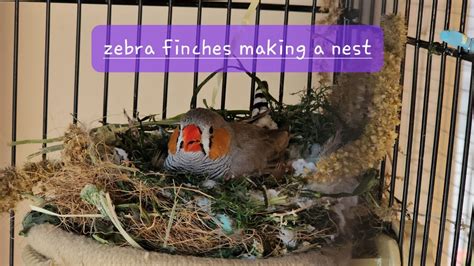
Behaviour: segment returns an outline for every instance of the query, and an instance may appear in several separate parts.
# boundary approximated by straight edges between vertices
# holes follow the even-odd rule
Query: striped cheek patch
[[[222,128],[216,128],[214,130],[209,153],[209,158],[213,160],[215,160],[229,153],[230,147],[230,135],[228,131],[226,129]]]
[[[177,152],[177,143],[179,135],[179,130],[180,129],[176,128],[171,135],[168,143],[168,147],[169,153],[174,154]]]

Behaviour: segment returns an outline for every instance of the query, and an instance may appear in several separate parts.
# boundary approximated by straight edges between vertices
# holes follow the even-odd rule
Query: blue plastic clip
[[[440,36],[441,40],[445,42],[449,45],[457,47],[461,47],[468,53],[474,53],[474,38],[470,38],[467,36],[459,32],[451,30],[446,30],[448,31],[441,31]]]

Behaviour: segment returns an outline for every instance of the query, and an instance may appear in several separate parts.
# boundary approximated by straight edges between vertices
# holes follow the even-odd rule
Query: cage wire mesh
[[[472,172],[473,166],[471,145],[474,77],[474,54],[459,48],[449,47],[439,39],[439,32],[444,29],[455,29],[464,33],[474,35],[474,5],[467,0],[400,1],[394,0],[347,0],[340,2],[343,9],[340,24],[379,24],[382,14],[395,13],[404,15],[408,28],[408,38],[400,81],[405,86],[402,97],[401,124],[395,129],[398,135],[392,154],[388,154],[380,165],[381,178],[380,188],[381,194],[387,191],[388,199],[384,204],[394,208],[397,219],[386,229],[395,232],[405,265],[455,265],[460,264],[471,265],[474,221]],[[48,138],[48,107],[60,100],[50,96],[50,81],[55,78],[55,72],[51,71],[50,59],[56,51],[51,48],[51,30],[53,23],[62,23],[51,19],[55,4],[66,4],[75,5],[75,26],[63,30],[74,31],[75,36],[74,59],[70,62],[74,67],[72,122],[77,123],[81,104],[79,100],[81,68],[80,56],[84,51],[81,39],[84,33],[83,8],[106,8],[103,23],[110,25],[117,6],[137,9],[137,25],[143,24],[143,15],[150,6],[162,6],[159,15],[168,26],[176,22],[176,11],[182,8],[192,8],[196,14],[196,25],[203,23],[203,10],[215,9],[225,14],[223,23],[231,24],[234,12],[248,8],[249,2],[226,1],[176,0],[163,1],[93,0],[77,1],[59,0],[55,1],[33,1],[44,13],[44,21],[37,21],[38,25],[44,23],[43,99],[34,99],[42,102],[42,138]],[[20,98],[19,81],[26,78],[19,70],[19,58],[21,51],[21,31],[20,20],[22,7],[33,4],[17,0],[12,5],[13,45],[12,86],[1,90],[11,90],[11,141],[17,141],[18,118],[17,111]],[[259,24],[262,12],[271,11],[282,17],[283,25],[288,25],[290,15],[303,13],[310,14],[310,23],[314,24],[318,16],[324,16],[317,1],[297,1],[284,0],[259,3],[253,23]],[[114,100],[110,95],[110,73],[104,72],[102,79],[102,88],[95,97],[102,98],[102,122],[106,123],[110,103]],[[162,85],[163,89],[161,114],[164,119],[169,113],[170,73],[165,72]],[[139,107],[141,74],[136,72],[133,78],[133,93],[132,114],[137,118]],[[11,210],[9,234],[9,264],[14,266],[15,242],[15,213]],[[225,109],[227,103],[229,78],[227,73],[223,73],[218,106]],[[278,100],[284,102],[286,72],[282,71],[278,76]],[[11,146],[10,162],[13,167],[17,162],[17,148]],[[310,71],[307,75],[306,88],[310,89],[314,81]],[[198,72],[192,74],[193,88],[199,83]],[[250,83],[250,97],[255,93],[255,83]]]

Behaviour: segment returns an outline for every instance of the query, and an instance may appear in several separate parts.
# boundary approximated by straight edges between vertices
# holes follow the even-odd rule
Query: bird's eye
[[[209,133],[212,134],[213,134],[213,129],[212,125],[209,129]]]

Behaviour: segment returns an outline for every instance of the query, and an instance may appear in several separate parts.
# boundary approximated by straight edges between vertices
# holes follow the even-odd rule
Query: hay
[[[312,181],[290,171],[281,177],[267,176],[243,176],[228,180],[211,181],[189,175],[171,175],[162,171],[161,167],[167,152],[167,142],[173,125],[180,117],[158,122],[153,115],[142,119],[129,119],[129,124],[117,125],[108,125],[88,130],[79,125],[71,125],[62,137],[54,139],[63,142],[52,146],[62,148],[60,160],[29,164],[21,169],[8,168],[2,172],[11,189],[3,193],[8,196],[0,201],[8,209],[20,198],[19,193],[31,193],[30,198],[39,199],[33,210],[23,221],[23,235],[36,225],[46,223],[54,224],[67,231],[87,236],[107,245],[132,246],[136,248],[173,254],[220,258],[266,258],[337,245],[354,236],[351,232],[351,223],[344,215],[349,211],[354,221],[378,220],[366,207],[354,211],[340,202],[341,198],[368,194],[376,182],[377,172],[360,175],[360,185],[351,193],[328,194],[315,191]],[[323,150],[331,150],[338,145],[326,145],[337,137],[335,125],[336,117],[331,110],[326,93],[330,88],[323,86],[302,94],[301,103],[283,106],[270,98],[273,117],[279,126],[288,128],[292,137],[290,148],[297,158],[312,158],[314,144],[320,145]],[[249,123],[248,111],[224,110],[219,113],[228,121],[243,119]],[[371,226],[367,231],[381,231]],[[47,152],[52,149],[43,149],[39,154]]]
[[[204,180],[189,176],[169,176],[145,161],[152,157],[161,156],[162,152],[145,148],[152,144],[155,150],[168,140],[165,128],[161,128],[162,135],[146,130],[136,121],[114,132],[111,127],[92,130],[88,132],[79,126],[72,125],[64,135],[61,162],[46,162],[32,165],[55,165],[54,169],[48,172],[38,166],[38,173],[17,171],[26,176],[37,176],[41,182],[40,189],[34,196],[44,199],[43,208],[57,214],[56,220],[45,219],[50,213],[45,211],[43,216],[34,211],[25,221],[23,233],[27,233],[32,224],[39,224],[39,220],[58,224],[65,230],[89,236],[103,243],[135,246],[150,250],[183,255],[232,258],[277,256],[298,250],[324,246],[333,241],[339,234],[336,215],[330,210],[327,200],[321,200],[319,193],[311,193],[302,189],[306,181],[302,178],[289,175],[281,179],[270,177],[243,177],[230,180],[220,180],[212,189],[202,185]],[[126,150],[131,158],[127,161],[118,161],[114,151],[116,147]],[[93,217],[102,214],[101,218]],[[115,147],[107,144],[114,143]]]
[[[317,164],[318,171],[312,178],[320,183],[337,183],[363,173],[369,169],[375,167],[385,155],[391,151],[396,137],[395,127],[400,123],[399,112],[401,105],[400,95],[402,90],[400,83],[400,64],[402,59],[406,37],[406,27],[402,18],[395,15],[385,16],[382,25],[384,32],[384,65],[381,71],[369,74],[359,73],[345,73],[339,78],[338,84],[334,89],[330,99],[331,105],[337,108],[339,115],[345,123],[343,139],[347,144],[333,153],[320,160]]]
[[[22,198],[22,194],[32,191],[35,185],[59,169],[60,165],[54,162],[44,161],[37,163],[27,163],[21,170],[14,167],[9,167],[0,170],[0,212],[5,212],[13,208]]]

